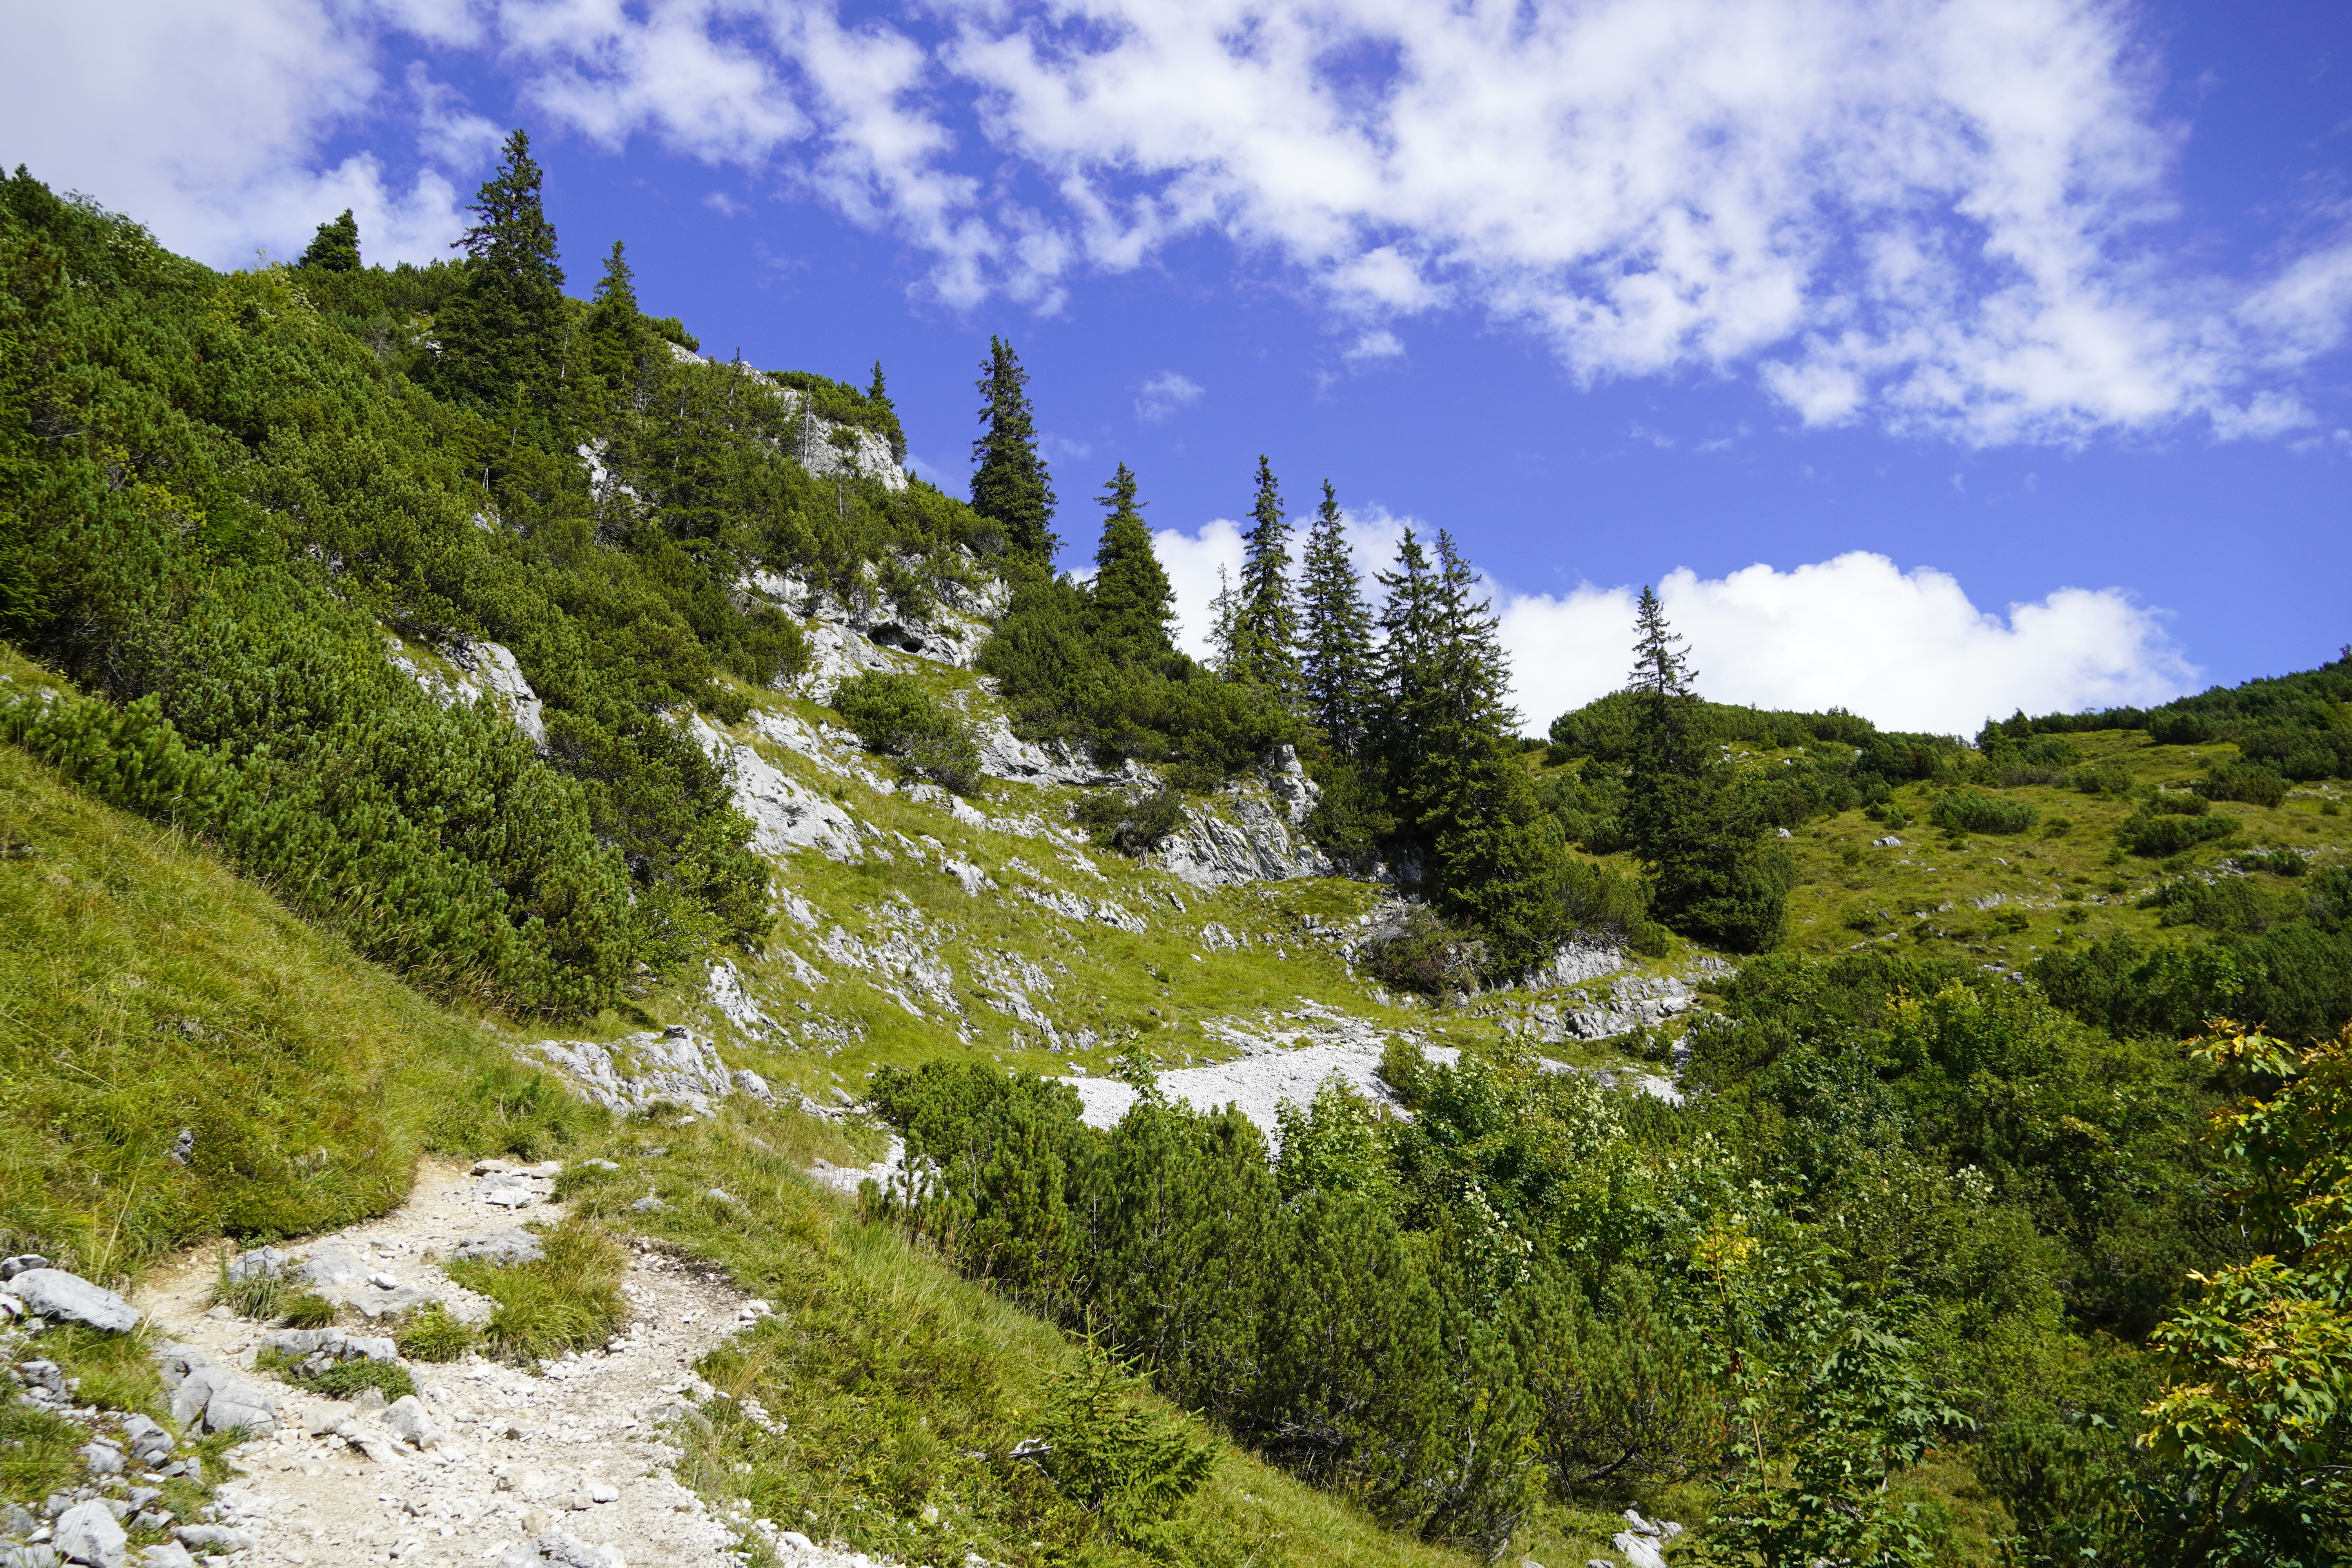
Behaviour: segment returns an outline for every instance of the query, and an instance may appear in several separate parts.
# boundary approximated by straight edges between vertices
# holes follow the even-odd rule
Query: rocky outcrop
[[[593,1042],[542,1040],[527,1047],[539,1060],[561,1072],[587,1098],[613,1111],[625,1114],[640,1112],[664,1102],[699,1115],[709,1115],[714,1102],[737,1090],[736,1082],[709,1039],[688,1028],[674,1026],[663,1030],[629,1036],[608,1046]]]
[[[865,427],[841,425],[811,414],[802,417],[787,454],[812,474],[824,478],[845,470],[877,482],[889,491],[904,491],[908,481],[886,438]],[[782,402],[790,412],[801,414],[808,397],[800,390],[779,384],[761,372],[740,366],[742,375]],[[723,364],[671,343],[670,353],[679,363],[708,366]]]
[[[387,636],[388,660],[443,707],[473,702],[487,695],[498,700],[533,744],[544,747],[546,736],[542,705],[509,648],[492,642],[460,637],[421,658],[397,637]]]
[[[1206,805],[1186,805],[1182,825],[1147,856],[1148,862],[1199,888],[1209,889],[1249,881],[1337,875],[1340,868],[1307,837],[1306,823],[1318,799],[1318,791],[1299,763],[1294,748],[1285,743],[1270,752],[1256,777],[1227,786]]]
[[[970,668],[1009,598],[1006,588],[965,551],[951,573],[929,573],[929,605],[917,605],[894,598],[883,589],[880,574],[872,562],[863,565],[857,582],[845,593],[790,573],[763,570],[745,574],[736,583],[736,602],[745,609],[769,605],[799,617],[810,647],[810,665],[797,684],[804,695],[824,702],[839,682],[863,671],[901,669],[898,654],[959,668]],[[901,566],[923,574],[929,564],[918,557],[900,557]]]

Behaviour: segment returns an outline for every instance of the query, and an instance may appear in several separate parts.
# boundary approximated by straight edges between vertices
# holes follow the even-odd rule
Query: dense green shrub
[[[2191,785],[2202,798],[2219,801],[2239,801],[2273,809],[2284,803],[2289,787],[2287,780],[2273,770],[2259,763],[2240,761],[2210,769],[2206,776]]]
[[[1403,912],[1393,930],[1376,933],[1359,949],[1358,960],[1366,973],[1388,985],[1423,995],[1439,995],[1476,989],[1486,976],[1490,957],[1486,944],[1474,933],[1453,926],[1426,907],[1416,906]]]
[[[1090,828],[1097,843],[1138,858],[1157,847],[1183,823],[1182,794],[1171,785],[1165,784],[1135,793],[1114,789],[1100,791],[1082,800],[1076,810],[1076,820]]]
[[[1639,881],[1602,864],[1570,858],[1566,863],[1559,886],[1559,896],[1569,928],[1622,942],[1632,942],[1649,922],[1647,891]]]
[[[913,676],[867,670],[838,683],[831,705],[873,750],[899,758],[908,771],[966,796],[979,793],[983,782],[977,748],[961,717],[940,701]]]
[[[2231,837],[2240,826],[2236,819],[2219,813],[2206,814],[2202,796],[2187,796],[2197,803],[2194,812],[2182,812],[2176,802],[2182,797],[2162,797],[2137,809],[2118,829],[2118,843],[2131,854],[2149,858],[2163,858],[2184,852],[2200,844]]]
[[[1953,833],[1972,832],[2008,835],[2029,831],[2039,819],[2038,810],[2030,805],[1964,789],[1940,795],[1930,811],[1931,821]]]

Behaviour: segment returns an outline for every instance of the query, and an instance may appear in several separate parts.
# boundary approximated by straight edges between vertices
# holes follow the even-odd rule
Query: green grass
[[[14,747],[0,746],[0,1239],[12,1250],[37,1250],[100,1280],[127,1277],[166,1250],[216,1234],[259,1238],[314,1233],[382,1212],[402,1199],[421,1151],[539,1152],[594,1124],[599,1117],[541,1075],[518,1067],[482,1025],[438,1008],[225,868],[196,843],[89,800]],[[1,649],[0,672],[26,684],[59,683]],[[181,1129],[194,1138],[184,1165],[170,1159]]]
[[[457,1260],[446,1266],[454,1281],[492,1300],[497,1307],[480,1336],[495,1354],[529,1364],[568,1351],[585,1350],[606,1342],[626,1319],[627,1308],[618,1288],[627,1265],[625,1249],[607,1229],[575,1215],[541,1236],[542,1257],[532,1261],[501,1265],[480,1259]]]
[[[683,1475],[730,1519],[758,1519],[909,1562],[959,1562],[968,1551],[1003,1564],[1139,1563],[1156,1560],[1102,1529],[1102,1516],[1009,1451],[1052,1420],[1048,1392],[1058,1379],[1086,1383],[1089,1351],[954,1273],[888,1224],[862,1222],[845,1201],[814,1186],[803,1173],[811,1159],[852,1157],[842,1131],[800,1115],[735,1109],[705,1122],[621,1131],[605,1152],[625,1169],[573,1188],[579,1207],[643,1226],[678,1256],[717,1260],[777,1312],[706,1360],[699,1370],[728,1398],[711,1403],[709,1433],[682,1427]],[[1352,1510],[1219,1440],[1206,1478],[1160,1536],[1171,1561],[1270,1568],[1466,1568],[1467,1558],[1390,1534]],[[640,1217],[624,1206],[651,1185],[671,1206]],[[1153,1394],[1129,1394],[1167,1421],[1186,1419]],[[741,1201],[730,1208],[701,1196],[716,1185]]]

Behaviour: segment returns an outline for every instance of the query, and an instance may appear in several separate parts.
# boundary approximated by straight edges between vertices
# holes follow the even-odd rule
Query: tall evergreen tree
[[[971,505],[1005,528],[1009,548],[1018,555],[1049,567],[1060,542],[1050,527],[1056,502],[1046,465],[1037,452],[1034,415],[1027,391],[1027,375],[1008,342],[992,335],[990,358],[976,386],[987,401],[979,415],[985,430],[972,446],[976,469],[971,482]]]
[[[1233,679],[1238,668],[1241,597],[1227,568],[1219,564],[1219,590],[1211,601],[1209,637],[1211,647],[1210,667],[1218,673]]]
[[[1105,488],[1100,502],[1107,513],[1096,557],[1097,570],[1090,594],[1089,619],[1096,644],[1113,663],[1124,667],[1151,662],[1174,651],[1169,630],[1175,597],[1140,513],[1135,477],[1123,461]]]
[[[1682,637],[1670,629],[1658,597],[1646,584],[1637,608],[1635,662],[1628,685],[1637,700],[1636,726],[1626,774],[1626,801],[1621,817],[1630,846],[1649,872],[1653,911],[1658,920],[1691,936],[1741,951],[1762,951],[1779,940],[1790,874],[1785,852],[1766,841],[1730,767],[1722,761],[1707,731]]]
[[[354,272],[362,269],[358,226],[352,209],[346,208],[338,217],[319,226],[312,240],[296,265],[333,272]]]
[[[1297,649],[1298,616],[1297,595],[1289,575],[1288,542],[1291,531],[1268,458],[1261,455],[1241,578],[1237,647],[1237,678],[1265,688],[1285,700],[1296,700],[1300,685]]]
[[[895,406],[887,391],[887,383],[881,362],[877,359],[873,365],[870,384],[866,393],[866,401],[888,416],[892,433],[891,439],[894,461],[904,466],[908,449],[902,428],[898,424]]]
[[[1410,528],[1400,543],[1396,570],[1379,575],[1387,595],[1381,611],[1375,700],[1367,717],[1367,745],[1384,778],[1405,838],[1423,860],[1423,890],[1439,912],[1478,928],[1490,942],[1490,965],[1498,973],[1517,973],[1547,952],[1564,924],[1557,893],[1562,868],[1561,843],[1537,799],[1510,733],[1517,717],[1507,702],[1507,672],[1491,603],[1477,594],[1477,576],[1448,534],[1440,531],[1433,560]]]
[[[1331,481],[1325,479],[1321,504],[1305,550],[1303,577],[1302,690],[1307,712],[1322,729],[1332,748],[1353,756],[1362,745],[1371,670],[1370,614],[1345,536],[1342,517]]]
[[[535,413],[553,408],[564,365],[568,320],[555,234],[542,209],[542,172],[530,154],[528,134],[518,128],[508,139],[499,168],[480,188],[471,210],[477,220],[453,246],[467,253],[466,281],[437,316],[434,328],[441,347],[435,374],[446,391],[478,405],[501,409],[518,402]]]
[[[642,314],[623,242],[615,239],[593,299],[586,321],[586,367],[621,407],[641,406],[658,365],[667,357],[660,334]]]

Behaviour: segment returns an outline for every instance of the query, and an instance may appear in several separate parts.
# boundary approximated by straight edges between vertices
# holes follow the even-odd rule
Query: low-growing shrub
[[[2197,781],[2192,787],[2200,796],[2209,800],[2242,802],[2273,809],[2282,804],[2289,792],[2288,781],[2277,772],[2260,763],[2239,761],[2212,769],[2206,778]]]
[[[1181,796],[1176,789],[1165,784],[1133,796],[1118,790],[1104,791],[1081,800],[1076,811],[1076,819],[1089,828],[1097,844],[1137,858],[1158,847],[1182,824]]]
[[[2229,837],[2240,826],[2236,820],[2221,814],[2186,816],[2141,808],[2118,829],[2118,842],[2128,853],[2146,858],[2161,859],[2184,853],[2197,845]]]
[[[286,1280],[279,1274],[257,1273],[240,1279],[232,1279],[229,1272],[230,1254],[226,1248],[218,1255],[216,1277],[208,1299],[211,1305],[226,1307],[241,1318],[257,1321],[271,1320],[279,1314],[281,1297],[287,1293]]]
[[[353,1357],[303,1381],[308,1387],[326,1398],[346,1401],[371,1388],[380,1390],[388,1402],[417,1393],[412,1374],[400,1363]]]
[[[1424,907],[1409,910],[1390,927],[1375,933],[1360,952],[1364,971],[1388,985],[1431,996],[1476,987],[1488,958],[1484,942],[1451,926]]]
[[[2098,763],[2077,767],[2065,776],[2067,786],[2081,794],[2121,796],[2129,793],[2132,784],[2130,773],[2118,763]]]
[[[1954,834],[1971,832],[2009,835],[2026,832],[2039,820],[2039,813],[2032,805],[1962,789],[1939,796],[1931,812],[1931,820]]]
[[[1649,905],[1646,890],[1639,879],[1621,873],[1607,866],[1571,858],[1564,860],[1558,895],[1570,927],[1622,942],[1631,941],[1648,921]]]
[[[2308,873],[2309,864],[2301,855],[2285,848],[2272,848],[2245,853],[2235,858],[2235,863],[2241,870],[2263,871],[2284,878],[2303,877]]]
[[[335,1304],[315,1292],[302,1291],[285,1297],[280,1303],[279,1310],[287,1326],[299,1329],[324,1328],[334,1322],[340,1310]]]
[[[1209,1476],[1214,1466],[1215,1447],[1192,1422],[1149,1401],[1143,1383],[1107,1357],[1089,1352],[1085,1367],[1056,1374],[1047,1391],[1038,1462],[1062,1492],[1093,1518],[1100,1531],[1121,1543],[1148,1550],[1160,1543],[1167,1524]]]
[[[897,757],[909,773],[924,777],[964,796],[979,793],[982,784],[978,751],[961,718],[933,697],[916,678],[896,673],[866,671],[838,684],[831,704],[873,751]]]

